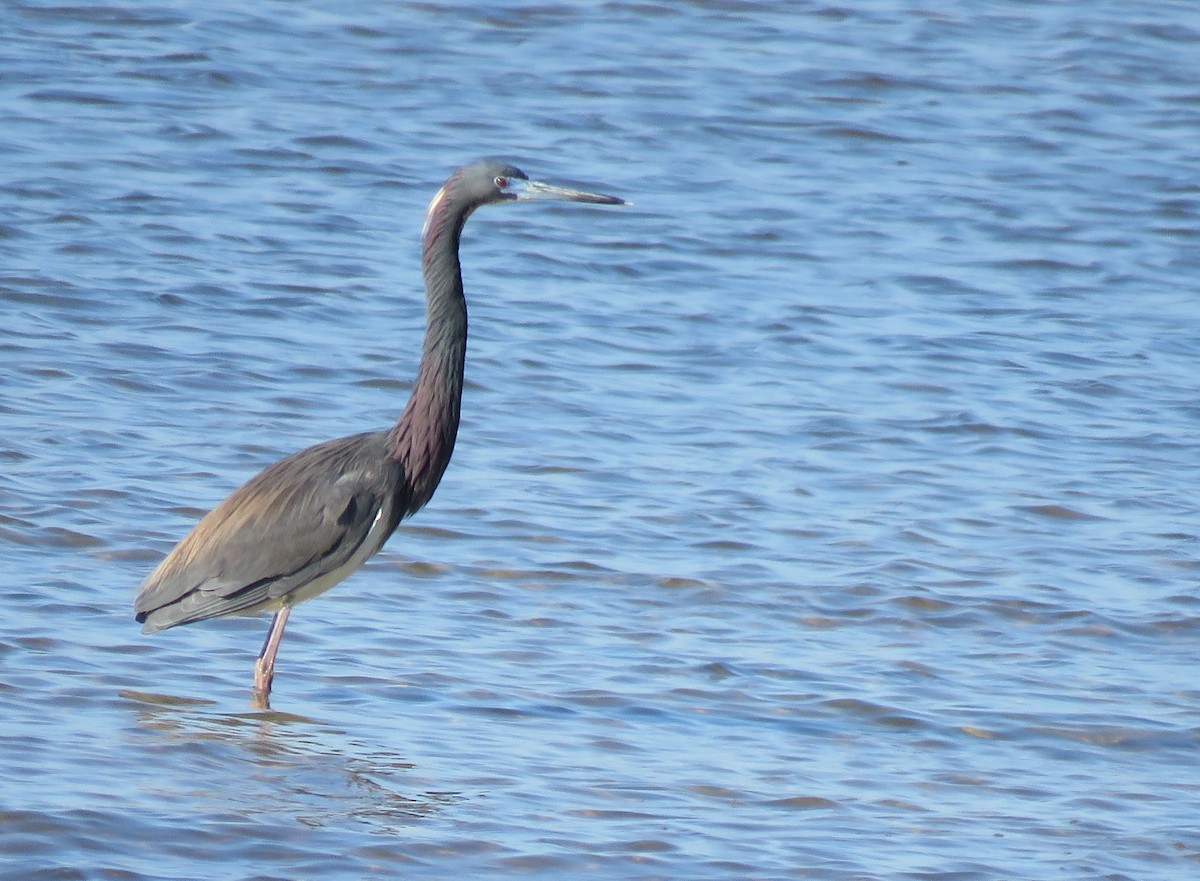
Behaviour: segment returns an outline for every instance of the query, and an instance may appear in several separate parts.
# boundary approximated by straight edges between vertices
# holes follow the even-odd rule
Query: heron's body
[[[386,457],[386,432],[374,432],[318,444],[275,463],[240,488],[207,515],[146,580],[136,605],[146,633],[229,614],[248,614],[310,599],[347,577],[380,548],[407,512],[406,483],[400,464]]]
[[[150,632],[215,617],[271,610],[277,612],[256,668],[256,694],[264,705],[270,690],[275,655],[291,606],[325,592],[351,574],[383,546],[401,520],[429,501],[450,460],[458,428],[468,319],[458,256],[459,238],[467,217],[478,205],[509,200],[555,198],[603,204],[623,204],[621,199],[531,183],[517,168],[493,162],[483,162],[458,169],[436,194],[426,215],[421,262],[426,285],[427,319],[422,361],[408,404],[393,428],[322,442],[268,466],[204,517],[145,580],[135,603],[136,619]]]

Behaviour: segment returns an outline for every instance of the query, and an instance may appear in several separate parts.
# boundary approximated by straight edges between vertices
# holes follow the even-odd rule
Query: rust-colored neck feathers
[[[430,499],[450,460],[459,424],[467,332],[467,312],[458,253],[461,231],[474,206],[461,204],[455,197],[455,178],[451,178],[433,198],[427,211],[423,235],[422,266],[426,289],[427,311],[423,353],[416,381],[404,412],[389,433],[390,454],[402,465],[409,495],[408,512],[416,511]]]

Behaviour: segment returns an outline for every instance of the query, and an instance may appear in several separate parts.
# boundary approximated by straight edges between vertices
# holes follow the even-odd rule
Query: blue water
[[[592,878],[633,879],[1182,879],[1200,869],[1200,639],[1197,366],[1200,362],[1200,12],[1183,3],[818,4],[769,2],[556,4],[217,3],[80,5],[16,2],[0,7],[0,871],[2,879]],[[460,443],[439,493],[361,572],[291,616],[269,712],[252,708],[248,689],[265,619],[229,619],[142,637],[130,609],[137,585],[198,517],[261,467],[312,442],[388,425],[401,411],[419,355],[423,313],[417,239],[426,202],[454,166],[481,155],[504,155],[538,178],[622,194],[634,207],[497,206],[471,218],[462,249],[472,326]]]

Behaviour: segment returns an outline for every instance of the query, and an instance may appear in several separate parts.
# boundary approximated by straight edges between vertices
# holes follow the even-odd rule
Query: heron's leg
[[[290,605],[283,605],[275,614],[262,649],[256,662],[254,692],[256,700],[263,708],[267,708],[273,677],[274,662],[290,611]]]

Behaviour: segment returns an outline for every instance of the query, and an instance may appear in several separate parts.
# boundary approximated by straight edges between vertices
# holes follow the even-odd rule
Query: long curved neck
[[[470,210],[454,209],[448,183],[434,198],[427,213],[423,238],[422,264],[427,300],[426,325],[421,363],[410,398],[400,418],[388,433],[389,453],[402,465],[409,491],[408,512],[416,511],[430,499],[450,460],[459,424],[468,323],[458,252],[461,233]]]

